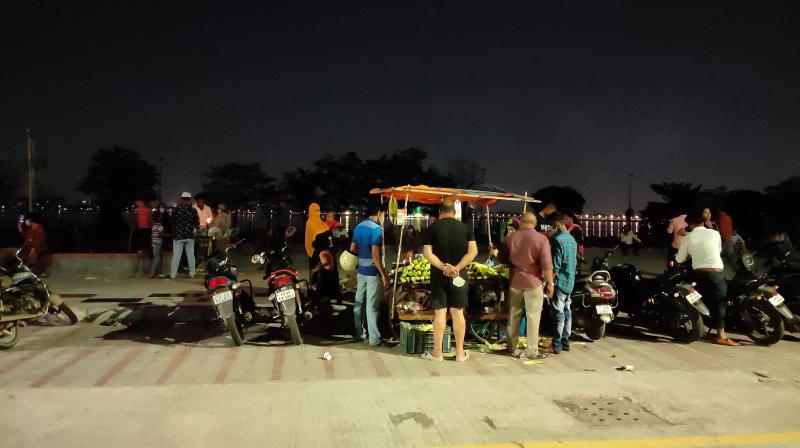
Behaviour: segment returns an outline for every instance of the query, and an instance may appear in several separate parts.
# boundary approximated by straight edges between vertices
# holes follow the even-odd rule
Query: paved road
[[[699,342],[686,346],[617,326],[606,338],[594,343],[576,340],[570,353],[550,356],[540,364],[526,365],[501,354],[475,351],[468,363],[431,363],[400,353],[399,347],[373,349],[341,339],[308,337],[306,346],[287,345],[288,335],[256,327],[245,334],[250,343],[236,349],[216,325],[202,322],[202,309],[195,308],[198,320],[180,325],[103,325],[119,306],[112,302],[85,302],[88,290],[75,279],[54,279],[50,284],[73,285],[74,289],[59,289],[61,293],[84,295],[66,300],[89,320],[74,326],[31,325],[23,329],[18,347],[0,354],[0,431],[4,447],[183,446],[378,447],[435,446],[683,447],[706,446],[800,447],[800,340],[793,335],[772,347],[745,346],[733,348]],[[201,289],[196,283],[151,280],[134,284],[116,280],[103,295],[170,301],[184,299],[149,297]],[[614,370],[625,363],[635,366],[633,373]],[[331,362],[321,359],[326,350],[334,354]]]

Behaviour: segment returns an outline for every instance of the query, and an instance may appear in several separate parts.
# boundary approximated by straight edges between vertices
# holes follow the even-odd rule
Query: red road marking
[[[165,384],[175,371],[184,361],[188,356],[192,350],[194,346],[185,346],[173,359],[162,374],[155,383],[157,385],[161,385]]]
[[[481,375],[486,376],[484,375],[489,375],[490,372],[482,365],[478,359],[471,357],[465,363],[471,366],[474,370]]]
[[[433,364],[435,362],[433,362],[426,360],[421,360],[423,367],[428,373],[431,376],[437,377],[441,375],[440,374],[436,369]]]
[[[280,381],[282,378],[282,373],[285,356],[284,347],[278,347],[275,354],[275,358],[272,371],[271,380],[274,381]]]
[[[135,348],[129,352],[99,379],[94,383],[93,387],[99,387],[103,386],[126,367],[144,351],[148,347],[143,344],[139,347]]]
[[[238,355],[239,351],[239,347],[233,347],[229,349],[222,366],[215,379],[213,384],[224,384],[229,371],[233,363],[236,359]]]
[[[372,348],[368,348],[368,354],[373,366],[375,369],[379,377],[387,377],[391,376],[388,369],[378,354]]]
[[[335,379],[334,363],[333,357],[331,360],[324,360],[324,353],[331,352],[331,347],[323,347],[322,350],[323,358],[323,362],[325,370],[326,379]]]
[[[46,350],[39,350],[37,351],[30,351],[16,360],[1,368],[0,369],[0,375],[1,375],[10,371],[29,360],[39,355]]]
[[[53,379],[97,350],[99,343],[86,348],[62,364],[48,372],[29,386],[32,388],[38,388],[43,386]]]

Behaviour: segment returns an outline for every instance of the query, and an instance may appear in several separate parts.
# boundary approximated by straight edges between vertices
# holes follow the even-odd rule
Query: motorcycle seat
[[[652,280],[653,280],[659,277],[660,274],[648,272],[641,272],[640,274],[643,279]]]

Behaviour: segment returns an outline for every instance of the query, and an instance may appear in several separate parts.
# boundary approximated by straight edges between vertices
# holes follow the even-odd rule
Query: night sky
[[[211,164],[259,161],[273,177],[328,153],[356,151],[366,158],[414,146],[429,151],[434,164],[443,168],[452,156],[480,159],[487,169],[487,182],[520,192],[551,184],[572,185],[587,197],[587,211],[621,212],[627,207],[627,173],[634,172],[634,208],[654,198],[647,185],[661,181],[685,181],[732,188],[761,188],[800,173],[800,25],[791,2],[608,2],[604,1],[492,2],[323,2],[218,2],[112,1],[77,7],[72,2],[5,1],[0,8],[0,151],[4,160],[23,160],[25,127],[35,130],[38,153],[50,164],[43,175],[53,193],[79,199],[75,187],[84,174],[90,155],[99,147],[122,146],[139,151],[154,164],[163,155],[165,199],[199,189],[203,174]]]

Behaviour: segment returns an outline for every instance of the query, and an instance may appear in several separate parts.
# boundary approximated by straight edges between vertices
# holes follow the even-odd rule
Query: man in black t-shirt
[[[556,205],[551,202],[546,204],[544,208],[540,211],[536,212],[537,224],[536,230],[542,233],[548,234],[548,235],[552,232],[554,232],[556,227],[554,221],[550,217],[553,213],[557,211]]]
[[[431,264],[431,303],[434,310],[434,345],[432,351],[423,353],[422,358],[438,362],[443,360],[442,348],[448,308],[451,314],[456,342],[456,361],[465,362],[468,356],[463,349],[466,325],[463,311],[467,304],[469,286],[467,282],[466,268],[473,260],[477,254],[477,247],[472,229],[467,225],[456,220],[454,204],[449,200],[443,202],[440,206],[439,220],[426,230],[422,239],[424,256]]]

